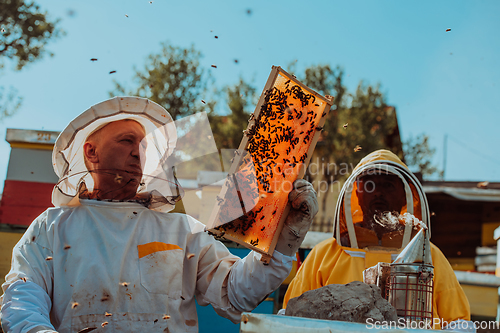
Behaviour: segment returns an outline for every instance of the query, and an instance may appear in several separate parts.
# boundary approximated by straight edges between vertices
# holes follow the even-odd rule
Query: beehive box
[[[330,96],[324,97],[315,92],[279,67],[273,66],[272,70],[255,110],[250,119],[239,148],[235,153],[228,176],[218,198],[207,225],[207,229],[216,236],[239,243],[262,254],[264,261],[269,261],[289,210],[288,195],[293,188],[293,181],[303,177],[333,100]]]

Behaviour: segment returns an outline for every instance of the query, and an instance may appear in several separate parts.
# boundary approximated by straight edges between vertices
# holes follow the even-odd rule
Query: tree
[[[436,149],[429,146],[429,136],[424,134],[420,134],[415,138],[411,135],[404,143],[405,160],[409,168],[414,172],[420,172],[423,178],[428,178],[429,176],[438,175],[441,179],[443,176],[443,171],[433,165],[431,161],[435,153]]]
[[[243,137],[243,132],[247,127],[250,113],[253,112],[257,101],[256,89],[252,86],[244,81],[241,77],[239,82],[232,86],[226,86],[223,90],[226,95],[227,106],[230,112],[228,115],[223,116],[212,113],[209,117],[211,126],[214,133],[215,140],[219,149],[237,149]]]
[[[374,150],[384,148],[392,151],[402,158],[402,147],[397,135],[397,122],[394,109],[387,105],[385,97],[378,85],[374,87],[360,82],[354,94],[349,93],[343,83],[344,70],[337,66],[334,70],[328,65],[317,65],[306,68],[304,76],[300,78],[306,85],[323,95],[334,95],[334,103],[326,120],[320,141],[316,149],[317,156],[325,163],[335,164],[334,175],[331,171],[324,175],[325,180],[329,184],[344,178],[351,172],[353,167],[368,153]],[[361,151],[354,151],[357,146],[361,147]],[[340,164],[347,166],[340,168]]]
[[[7,59],[13,63],[15,70],[20,70],[28,64],[42,58],[47,52],[45,48],[46,44],[51,40],[60,37],[64,32],[58,26],[59,20],[49,21],[47,12],[42,12],[39,6],[32,1],[16,0],[0,0],[0,70],[4,68]],[[5,87],[0,87],[0,121],[5,118],[15,113],[21,104],[22,98],[18,96],[14,88],[10,88],[8,93],[5,93]]]
[[[176,47],[163,42],[161,53],[149,55],[143,70],[136,70],[133,82],[137,83],[137,88],[133,89],[128,89],[122,85],[115,81],[115,91],[111,92],[110,96],[121,94],[125,94],[145,97],[152,100],[166,108],[175,120],[194,113],[202,109],[202,99],[207,90],[208,83],[212,81],[208,72],[200,66],[200,60],[203,55],[192,46],[188,48]],[[208,106],[209,110],[213,110],[214,104],[212,101]]]
[[[17,110],[20,106],[22,102],[22,98],[17,95],[17,91],[13,88],[11,86],[8,92],[7,92],[5,87],[0,86],[0,122],[5,118],[13,115]]]

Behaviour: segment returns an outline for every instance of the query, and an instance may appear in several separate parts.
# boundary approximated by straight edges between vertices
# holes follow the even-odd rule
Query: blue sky
[[[500,115],[497,100],[500,87],[500,37],[500,1],[398,1],[384,0],[318,1],[203,1],[129,0],[35,0],[53,18],[59,17],[66,35],[47,46],[55,55],[29,65],[20,72],[11,71],[8,66],[0,77],[0,85],[13,86],[25,99],[18,113],[0,123],[0,192],[5,178],[10,147],[4,140],[6,128],[43,129],[60,131],[75,117],[90,106],[107,98],[114,87],[113,80],[126,84],[133,76],[134,68],[142,68],[148,55],[161,51],[160,43],[166,41],[175,46],[188,47],[192,44],[204,54],[202,65],[212,72],[218,86],[236,83],[241,75],[261,92],[273,64],[284,67],[296,59],[298,73],[311,64],[341,65],[346,72],[345,83],[352,92],[361,80],[373,84],[380,83],[389,103],[397,108],[400,129],[403,140],[424,133],[430,136],[432,146],[436,147],[435,164],[442,168],[444,134],[448,135],[446,180],[500,181],[500,159],[496,145],[500,142]]]

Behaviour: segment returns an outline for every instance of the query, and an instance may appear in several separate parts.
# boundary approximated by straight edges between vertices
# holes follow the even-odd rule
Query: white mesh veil
[[[174,150],[177,142],[177,136],[176,127],[170,114],[161,106],[147,99],[136,97],[116,97],[97,104],[91,107],[76,118],[63,130],[57,139],[54,147],[52,159],[55,172],[60,178],[54,189],[52,195],[52,203],[56,206],[66,205],[76,196],[83,182],[90,192],[93,188],[93,180],[84,163],[83,145],[89,135],[111,122],[127,119],[134,120],[141,124],[146,133],[147,148],[141,152],[141,161],[144,157],[143,177],[137,191],[144,205],[151,209],[162,211],[167,211],[172,209],[183,193],[174,176],[172,169],[167,167],[166,161]]]

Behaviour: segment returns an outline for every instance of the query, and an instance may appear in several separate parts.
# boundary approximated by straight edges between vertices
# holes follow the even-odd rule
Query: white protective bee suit
[[[174,149],[176,134],[171,117],[162,107],[146,99],[122,96],[95,105],[71,122],[58,138],[53,153],[54,168],[61,179],[53,191],[53,202],[56,207],[48,209],[33,222],[13,250],[12,266],[2,287],[4,291],[1,301],[1,321],[4,332],[198,332],[195,298],[200,305],[211,304],[218,314],[235,322],[239,322],[241,312],[253,310],[266,296],[279,287],[291,270],[293,257],[275,251],[268,266],[260,260],[260,255],[254,252],[242,259],[232,255],[224,245],[203,231],[204,225],[188,215],[165,212],[172,209],[180,190],[171,185],[176,181],[165,182],[168,186],[160,187],[157,180],[170,178],[163,169],[155,166]],[[135,119],[145,128],[148,142],[144,175],[155,175],[142,181],[138,191],[151,194],[145,202],[124,202],[102,201],[78,198],[77,194],[82,183],[92,189],[92,180],[83,162],[82,144],[87,136],[107,123],[122,119]]]

